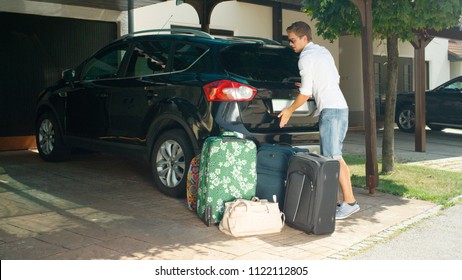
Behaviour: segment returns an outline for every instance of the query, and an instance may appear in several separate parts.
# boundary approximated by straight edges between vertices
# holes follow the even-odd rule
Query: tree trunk
[[[394,135],[395,117],[398,77],[398,60],[399,56],[398,45],[398,39],[397,35],[392,35],[387,38],[387,67],[388,79],[387,84],[388,92],[386,93],[385,104],[384,127],[382,149],[382,173],[389,173],[394,171]]]

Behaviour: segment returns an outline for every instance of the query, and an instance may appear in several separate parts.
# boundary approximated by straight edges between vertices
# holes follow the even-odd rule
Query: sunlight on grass
[[[385,175],[379,174],[379,182],[378,191],[408,198],[412,198],[430,201],[444,205],[448,204],[450,200],[462,194],[462,174],[457,172],[452,172],[433,169],[425,167],[421,167],[395,163],[395,172]],[[365,177],[365,159],[357,156],[345,156],[344,158],[350,168],[353,186],[362,188],[366,188]],[[381,169],[381,164],[379,161],[379,173]]]

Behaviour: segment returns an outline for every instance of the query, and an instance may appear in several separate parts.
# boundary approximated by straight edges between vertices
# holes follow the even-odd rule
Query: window
[[[142,41],[136,43],[128,66],[127,73],[127,77],[138,76],[142,76],[163,73],[167,67],[169,51],[170,51],[170,41]]]
[[[291,81],[300,77],[298,67],[298,56],[294,53],[292,49],[283,46],[267,45],[239,45],[226,49],[221,56],[226,70],[237,75],[250,79],[261,81],[272,81],[276,82]]]
[[[185,70],[191,67],[191,70],[198,71],[205,69],[205,60],[200,60],[200,59],[207,49],[200,47],[183,43],[178,43],[175,45],[175,49],[173,61],[173,67],[172,71],[178,71]]]
[[[124,57],[127,50],[127,46],[123,45],[125,46],[120,46],[96,56],[90,59],[88,63],[85,66],[83,72],[83,80],[89,80],[104,79],[113,78],[117,77],[119,73],[119,69],[122,63]]]
[[[403,64],[403,87],[402,91],[408,91],[408,92],[412,91],[413,80],[412,79],[412,66],[413,65],[405,63],[407,64]]]
[[[444,89],[447,91],[457,92],[461,92],[462,88],[462,81],[458,80],[450,84],[445,86]]]

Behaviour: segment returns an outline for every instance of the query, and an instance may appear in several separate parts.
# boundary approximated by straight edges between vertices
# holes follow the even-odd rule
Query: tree
[[[387,40],[387,71],[388,75],[387,86],[388,90],[385,97],[384,130],[382,148],[382,173],[388,173],[394,171],[394,119],[396,102],[398,78],[398,61],[399,57],[398,46],[399,40],[406,41],[415,41],[415,32],[420,32],[432,29],[438,31],[456,26],[458,24],[462,9],[462,0],[373,0],[372,9],[373,19],[373,35],[375,39]],[[361,20],[358,10],[351,1],[341,0],[302,0],[305,12],[317,21],[316,26],[317,34],[326,39],[333,40],[344,34],[359,35],[361,31]]]

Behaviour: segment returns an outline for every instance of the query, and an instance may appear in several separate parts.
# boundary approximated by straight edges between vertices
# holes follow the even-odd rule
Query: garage
[[[60,77],[62,69],[71,68],[75,66],[102,46],[113,40],[117,37],[117,23],[109,22],[37,15],[0,12],[0,34],[3,42],[0,47],[0,58],[4,66],[0,70],[1,79],[0,84],[0,139],[7,140],[14,136],[16,137],[10,141],[1,141],[0,150],[21,148],[21,146],[32,144],[27,136],[34,135],[34,121],[36,98],[39,92],[47,86],[51,85]]]

